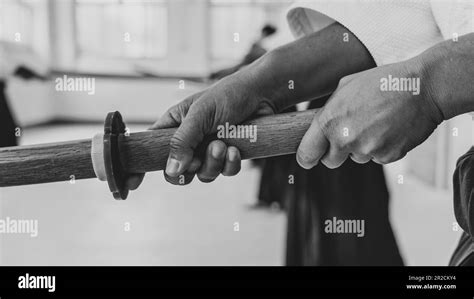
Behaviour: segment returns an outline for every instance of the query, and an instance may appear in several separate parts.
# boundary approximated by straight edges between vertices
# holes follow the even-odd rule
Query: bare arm
[[[370,54],[361,42],[343,26],[338,23],[334,23],[326,28],[269,52],[261,59],[254,63],[248,71],[249,75],[255,76],[258,85],[264,96],[274,108],[278,111],[295,104],[329,94],[336,88],[341,77],[375,67],[375,64]],[[294,89],[289,88],[291,79],[294,84]]]
[[[205,135],[216,132],[218,126],[226,123],[238,124],[251,117],[258,115],[272,114],[296,103],[320,97],[329,93],[336,88],[338,82],[341,77],[375,66],[373,59],[360,41],[340,24],[336,23],[320,31],[302,38],[268,53],[247,67],[221,80],[206,90],[191,96],[170,109],[153,125],[152,129],[179,127],[170,142],[170,154],[166,169],[166,179],[173,184],[181,184],[180,175],[185,174],[187,184],[196,173],[202,182],[211,182],[221,173],[225,175],[234,175],[239,172],[241,159],[239,150],[218,140],[210,143],[204,158],[196,157],[195,150],[202,141]],[[141,180],[139,175],[130,180],[130,189],[137,187]],[[291,89],[290,79],[294,84],[294,89]],[[348,41],[344,42],[345,33],[348,37]]]
[[[312,125],[303,138],[298,150],[297,159],[302,167],[311,168],[320,161],[330,168],[339,167],[349,156],[356,162],[365,163],[371,160],[384,164],[399,160],[428,137],[442,121],[463,113],[474,111],[474,34],[463,35],[456,43],[450,40],[442,42],[409,60],[376,68],[345,77],[341,80],[339,85],[324,107],[314,119]],[[412,82],[414,86],[419,84],[419,91],[400,88],[401,84],[391,89],[384,88],[383,82],[387,82],[389,77]]]
[[[422,81],[426,82],[429,95],[437,105],[442,114],[443,121],[461,114],[474,111],[474,32],[460,37],[458,41],[454,42],[450,40],[445,41],[429,49],[420,55],[418,59],[420,60],[423,66],[421,73]]]

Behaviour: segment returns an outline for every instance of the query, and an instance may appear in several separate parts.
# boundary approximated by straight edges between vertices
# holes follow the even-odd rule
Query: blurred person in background
[[[220,70],[211,74],[209,79],[217,80],[221,79],[239,70],[243,67],[252,63],[256,60],[262,56],[269,50],[269,46],[266,44],[269,38],[277,32],[277,28],[270,24],[266,24],[261,30],[260,37],[252,44],[250,49],[244,57],[241,62],[234,66]]]
[[[46,66],[41,63],[41,59],[35,54],[33,50],[21,44],[12,42],[0,41],[0,128],[0,147],[14,146],[18,144],[16,132],[17,124],[14,116],[10,108],[7,97],[7,80],[13,76],[26,80],[35,79],[44,79],[48,71]]]

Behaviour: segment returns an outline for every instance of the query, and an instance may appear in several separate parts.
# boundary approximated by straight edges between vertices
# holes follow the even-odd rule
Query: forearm
[[[247,73],[264,93],[263,97],[268,99],[277,111],[281,110],[297,103],[317,98],[328,94],[334,91],[340,79],[344,76],[375,67],[373,59],[363,44],[348,30],[340,24],[336,23],[320,31],[302,38],[270,52],[248,67]]]
[[[446,120],[461,114],[474,111],[474,32],[460,37],[457,42],[449,40],[440,43],[424,52],[413,60],[419,61],[422,66],[422,70],[420,73],[422,89],[426,96],[430,97],[439,109],[442,120]]]

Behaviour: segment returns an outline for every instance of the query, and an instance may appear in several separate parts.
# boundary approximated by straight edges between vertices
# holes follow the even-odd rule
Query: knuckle
[[[356,151],[355,149],[355,153],[359,155],[364,156],[370,157],[374,155],[374,151],[368,146],[360,146],[362,147],[358,147]]]
[[[350,148],[348,141],[338,135],[339,136],[333,136],[331,139],[331,146],[334,146],[336,150],[341,151],[345,151]]]
[[[374,156],[374,157],[379,163],[383,164],[387,164],[397,160],[394,155],[393,155],[389,153],[384,153],[386,154],[379,154]]]
[[[368,163],[370,160],[370,158],[366,156],[351,156],[352,160],[357,163],[362,164]]]
[[[376,157],[376,160],[382,164],[386,164],[390,163],[390,161],[388,157],[383,156],[381,157]]]
[[[397,161],[401,159],[406,155],[402,149],[400,148],[398,148],[392,151],[388,154],[387,155],[387,163],[389,163]]]
[[[367,154],[369,156],[376,158],[385,156],[387,152],[386,148],[383,146],[384,142],[379,139],[380,140],[377,140],[373,138],[372,138],[362,147],[363,149],[363,153]]]
[[[330,143],[331,141],[331,146],[333,147],[338,151],[342,151],[346,149],[347,145],[344,139],[343,139],[338,136],[336,137],[332,137]]]
[[[340,165],[338,165],[332,161],[328,159],[322,159],[321,162],[323,164],[328,168],[330,169],[334,169],[338,167]]]
[[[333,123],[333,114],[331,110],[329,109],[325,109],[318,119],[318,124],[321,130],[325,136],[329,139],[332,135],[332,131],[334,126]]]
[[[317,120],[318,120],[318,124],[322,130],[329,127],[329,125],[331,118],[332,112],[326,107],[320,114]]]
[[[169,144],[171,152],[172,151],[178,151],[185,145],[185,141],[184,140],[179,133],[178,131],[177,133],[173,135],[170,139]]]
[[[354,149],[357,149],[358,145],[358,141],[356,137],[354,135],[350,135],[346,137],[344,137],[344,144],[343,148],[346,150],[351,151]]]
[[[391,146],[387,145],[387,146],[376,151],[375,151],[374,155],[372,155],[376,160],[383,164],[386,164],[394,162],[403,158],[406,154],[402,147],[395,146]]]

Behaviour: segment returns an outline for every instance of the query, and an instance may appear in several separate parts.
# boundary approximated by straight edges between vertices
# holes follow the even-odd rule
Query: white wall
[[[22,126],[38,124],[52,120],[54,117],[55,105],[53,92],[50,84],[34,80],[30,81],[25,81],[18,79],[12,79],[8,81],[7,90],[7,96],[9,104],[18,123],[18,125]]]
[[[153,122],[170,107],[186,97],[205,88],[206,84],[184,81],[184,89],[179,89],[179,79],[153,79],[149,78],[137,79],[103,78],[95,78],[95,95],[90,95],[85,92],[66,92],[56,91],[54,79],[46,82],[34,81],[10,80],[8,90],[9,102],[20,126],[26,126],[40,124],[55,119],[87,121],[97,121],[102,122],[105,118],[107,112],[117,110],[122,113],[126,121],[143,122]]]
[[[456,164],[457,159],[467,151],[470,147],[474,145],[473,135],[473,120],[469,114],[463,114],[441,124],[431,136],[423,143],[407,155],[406,162],[406,168],[407,172],[414,174],[419,178],[429,185],[442,189],[452,189],[452,177]]]
[[[206,85],[185,81],[185,89],[179,89],[179,79],[138,79],[96,78],[95,95],[89,95],[84,92],[55,92],[53,97],[55,108],[55,116],[63,119],[97,121],[103,121],[108,112],[117,110],[122,113],[125,121],[146,122],[153,122],[160,116],[170,107],[192,94],[197,92],[206,87]]]
[[[133,73],[137,64],[143,69],[148,69],[152,73],[175,75],[203,76],[209,74],[208,35],[208,2],[203,0],[194,1],[184,0],[174,0],[168,2],[168,49],[166,57],[156,60],[132,61],[123,59],[97,60],[91,57],[78,56],[75,43],[74,0],[62,0],[50,2],[52,15],[51,20],[51,34],[53,42],[53,65],[56,69],[71,70],[80,70],[110,72]]]

